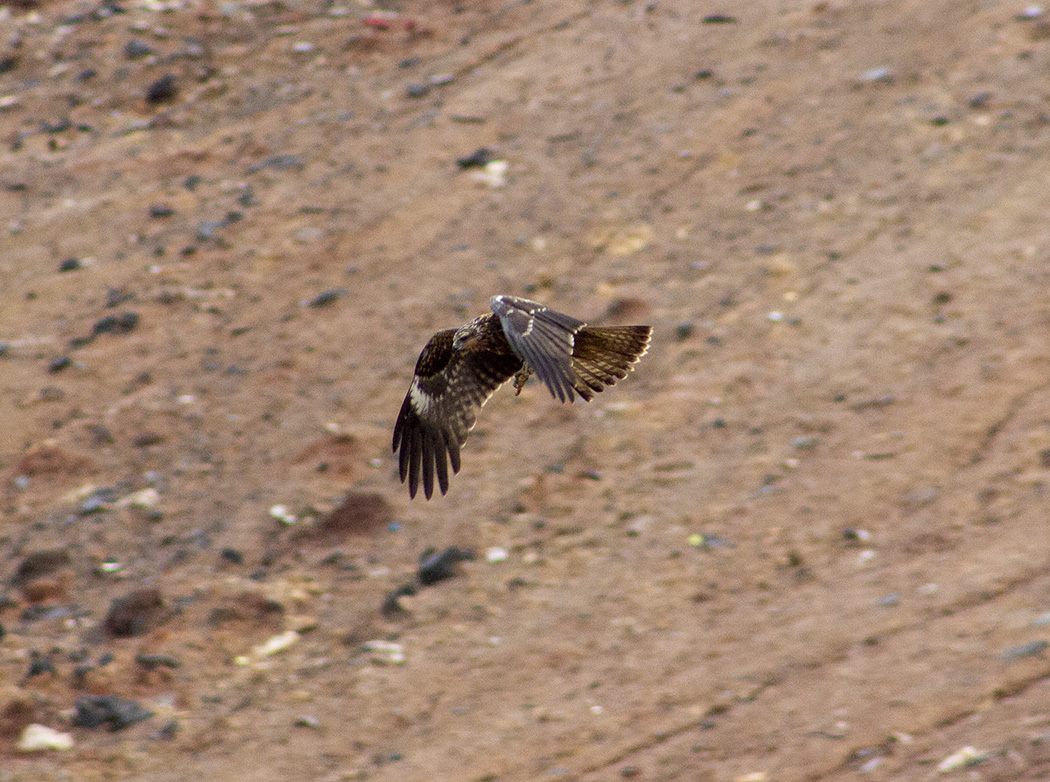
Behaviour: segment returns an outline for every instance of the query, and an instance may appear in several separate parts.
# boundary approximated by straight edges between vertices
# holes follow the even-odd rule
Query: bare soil
[[[1015,2],[963,0],[428,2],[330,4],[279,0],[20,0],[0,17],[0,780],[731,780],[1035,780],[1050,776],[1050,91],[1050,18]],[[505,388],[484,409],[447,497],[410,501],[389,452],[392,425],[419,351],[431,334],[485,312],[491,293],[524,295],[591,322],[653,324],[653,345],[632,376],[590,403],[559,407],[534,380],[519,398]],[[76,698],[89,694],[128,697],[155,714],[118,732],[72,725]],[[428,548],[473,549],[451,578],[394,599]],[[16,746],[31,722],[72,734],[73,749],[29,754]],[[483,147],[508,166],[504,180],[455,162]],[[975,762],[938,769],[966,746]]]

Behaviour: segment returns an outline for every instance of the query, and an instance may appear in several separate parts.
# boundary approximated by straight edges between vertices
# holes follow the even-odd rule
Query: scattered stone
[[[1039,656],[1050,647],[1050,642],[1043,640],[1038,640],[1022,644],[1009,647],[999,654],[999,660],[1006,662],[1012,662],[1022,658]]]
[[[61,273],[73,271],[81,269],[84,265],[80,259],[76,258],[67,258],[60,263],[58,270]]]
[[[152,82],[148,87],[146,93],[146,101],[151,104],[157,104],[171,101],[177,96],[178,92],[175,74],[167,74]]]
[[[818,437],[810,435],[796,436],[792,440],[792,447],[796,450],[811,450],[815,448],[819,445],[820,441]]]
[[[507,173],[509,169],[509,163],[504,160],[491,160],[479,170],[471,172],[470,176],[480,184],[487,185],[494,189],[501,188],[507,184]]]
[[[148,509],[155,507],[159,503],[160,497],[159,491],[152,487],[149,487],[133,492],[120,498],[115,503],[116,507],[130,507]]]
[[[303,715],[295,719],[294,725],[298,727],[304,727],[314,729],[320,727],[320,721],[318,718],[311,715]]]
[[[978,750],[971,746],[966,746],[945,758],[937,767],[937,771],[942,774],[948,773],[960,768],[976,765],[984,761],[989,757],[989,753],[984,751]]]
[[[36,579],[70,565],[71,560],[68,551],[64,548],[54,548],[34,551],[23,558],[11,579],[11,584],[17,586]]]
[[[939,494],[937,487],[928,487],[907,493],[901,496],[900,501],[902,509],[905,513],[912,514],[925,507],[932,505],[937,501]]]
[[[456,163],[460,169],[477,168],[482,168],[495,158],[493,151],[486,147],[480,147],[468,156],[457,158]]]
[[[136,312],[126,312],[118,315],[112,315],[106,316],[100,319],[93,325],[92,332],[92,338],[103,334],[111,334],[120,335],[129,333],[135,329],[139,323],[140,317]]]
[[[108,724],[110,731],[118,731],[153,716],[153,712],[133,701],[110,695],[87,695],[78,697],[75,702],[76,713],[72,722],[78,727],[93,728]]]
[[[891,69],[885,65],[868,70],[861,74],[860,81],[869,83],[874,82],[880,82],[889,83],[893,81],[893,74]]]
[[[303,170],[306,166],[306,161],[302,156],[293,154],[281,154],[268,157],[248,169],[248,174],[253,174],[266,169],[271,169],[277,171],[286,171],[290,170],[299,171]]]
[[[737,19],[731,16],[720,14],[712,14],[705,16],[702,20],[704,24],[729,24],[736,23]]]
[[[295,630],[289,630],[278,635],[272,637],[265,642],[253,648],[253,654],[256,658],[263,659],[286,650],[299,641],[301,636]]]
[[[845,528],[842,533],[844,539],[848,541],[858,542],[862,542],[871,540],[872,536],[869,531],[857,528]]]
[[[135,435],[131,442],[134,447],[140,448],[144,448],[163,443],[166,439],[162,433],[152,430],[145,430]]]
[[[220,605],[212,609],[208,615],[207,624],[212,628],[242,622],[267,628],[274,631],[284,624],[285,607],[279,602],[253,591],[243,591],[228,598]]]
[[[380,607],[380,612],[384,617],[391,618],[408,612],[401,598],[413,596],[418,592],[416,585],[412,583],[407,583],[398,587],[394,590],[386,595]]]
[[[198,224],[196,232],[197,239],[203,242],[215,239],[219,230],[227,224],[225,220],[213,220],[209,221],[203,221]]]
[[[294,524],[298,521],[298,517],[294,514],[283,504],[275,504],[269,510],[269,515],[287,526]]]
[[[79,513],[82,517],[107,510],[117,501],[119,493],[117,487],[103,487],[94,490],[84,499],[80,502]]]
[[[34,723],[27,726],[22,732],[17,744],[17,750],[24,752],[32,752],[52,750],[70,750],[74,745],[73,736],[68,733],[64,733],[43,725]]]
[[[343,288],[329,289],[319,294],[312,299],[305,302],[305,306],[317,308],[328,306],[349,293],[349,289]]]
[[[373,662],[379,664],[397,665],[404,664],[405,660],[404,648],[402,644],[381,640],[374,640],[364,643],[362,646],[363,651],[369,654],[369,659]]]
[[[153,654],[141,653],[135,656],[135,663],[147,671],[153,671],[160,668],[176,669],[180,667],[180,663],[174,658],[170,656],[162,654]]]
[[[405,91],[406,96],[410,98],[421,98],[427,95],[431,89],[431,85],[415,83],[411,83],[406,86]]]
[[[133,39],[124,46],[125,56],[131,60],[140,59],[153,54],[154,50],[151,46],[137,39]]]
[[[1044,13],[1044,9],[1040,6],[1036,5],[1032,5],[1027,7],[1020,13],[1016,15],[1015,19],[1018,21],[1026,21],[1038,18]]]
[[[509,552],[504,547],[491,547],[486,552],[486,560],[491,563],[499,563],[507,560],[509,556]]]
[[[72,360],[67,356],[59,356],[52,359],[49,364],[47,371],[52,374],[58,373],[72,365]]]
[[[223,547],[220,552],[220,558],[225,562],[238,565],[243,563],[244,558],[242,553],[239,550],[227,547]]]
[[[441,551],[430,548],[424,551],[420,558],[420,565],[417,573],[420,583],[425,586],[432,585],[455,576],[457,572],[457,564],[462,561],[473,560],[475,555],[473,551],[451,546]]]
[[[52,657],[41,653],[35,649],[30,651],[30,662],[23,680],[25,681],[41,675],[50,674],[55,675],[56,671]]]
[[[113,599],[102,627],[111,635],[118,638],[134,637],[143,635],[160,621],[164,605],[163,597],[159,589],[153,588],[144,588],[132,592],[125,596]]]
[[[695,328],[693,323],[687,321],[683,321],[678,324],[675,329],[675,333],[676,337],[679,341],[683,341],[691,337],[694,333]]]
[[[154,204],[149,207],[149,217],[157,219],[170,217],[175,214],[175,209],[169,205],[163,204]]]
[[[986,108],[993,98],[993,93],[986,91],[981,91],[971,97],[968,102],[968,106],[972,109],[979,109]]]

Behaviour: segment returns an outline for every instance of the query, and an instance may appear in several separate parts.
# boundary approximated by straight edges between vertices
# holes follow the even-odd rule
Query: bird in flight
[[[557,401],[572,402],[577,394],[588,402],[606,387],[625,377],[649,346],[651,326],[594,327],[531,300],[498,294],[490,298],[491,313],[480,316],[460,328],[438,331],[427,343],[416,364],[414,375],[393,430],[393,451],[398,453],[400,480],[408,483],[410,497],[415,497],[421,481],[426,499],[433,495],[435,473],[442,494],[447,493],[450,462],[454,474],[460,470],[460,451],[476,421],[477,412],[498,388],[512,378],[519,394],[530,375],[535,373]]]

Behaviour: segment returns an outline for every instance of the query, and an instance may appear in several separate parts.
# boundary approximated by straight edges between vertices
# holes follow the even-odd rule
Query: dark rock
[[[11,583],[17,586],[53,572],[69,565],[71,561],[68,551],[62,547],[35,551],[23,558],[11,579]]]
[[[135,663],[147,671],[152,671],[161,668],[178,669],[180,664],[176,659],[170,656],[161,654],[151,654],[141,653],[135,656]]]
[[[154,49],[144,42],[136,39],[131,39],[124,47],[125,56],[130,60],[138,59],[154,54]]]
[[[244,558],[242,553],[238,550],[227,547],[220,550],[220,558],[224,561],[233,564],[242,564]]]
[[[386,595],[380,607],[380,611],[383,616],[388,618],[392,618],[398,615],[406,613],[405,609],[400,602],[400,598],[417,594],[417,587],[411,583],[407,583],[398,587]]]
[[[141,636],[159,622],[163,611],[164,602],[160,590],[153,588],[143,588],[113,600],[103,624],[104,630],[114,637],[121,638]]]
[[[79,509],[80,515],[84,516],[99,512],[104,510],[118,499],[119,493],[118,489],[114,487],[102,487],[91,492],[81,503]]]
[[[67,356],[58,356],[51,360],[48,366],[48,372],[53,374],[61,371],[71,366],[72,360]]]
[[[702,20],[704,24],[729,24],[736,23],[737,19],[731,16],[719,14],[712,14],[704,17]]]
[[[154,204],[149,207],[149,217],[157,219],[170,217],[175,214],[174,208],[165,204]]]
[[[494,154],[489,148],[481,147],[468,156],[457,158],[456,163],[459,168],[463,169],[483,167],[494,159]]]
[[[50,655],[46,655],[42,654],[36,650],[31,650],[30,655],[30,663],[24,678],[26,680],[45,674],[54,674],[56,673],[53,661]]]
[[[413,83],[406,86],[405,93],[407,97],[414,98],[421,98],[425,96],[429,93],[431,88],[430,85],[424,84]]]
[[[106,316],[100,319],[93,325],[92,332],[92,337],[104,334],[126,334],[134,330],[140,322],[140,316],[134,312],[126,312],[119,315],[114,315]]]
[[[218,231],[226,225],[226,221],[222,220],[212,220],[210,221],[203,221],[198,224],[196,233],[198,240],[202,242],[215,239]]]
[[[417,573],[420,583],[425,586],[432,585],[440,581],[454,577],[457,571],[456,565],[461,561],[468,561],[474,558],[473,551],[452,546],[440,551],[431,548],[424,551],[420,558],[420,565]]]
[[[300,171],[304,169],[306,165],[306,161],[302,156],[293,154],[281,154],[268,157],[248,169],[248,174],[253,174],[266,169],[270,169],[278,171],[285,171],[289,170]]]
[[[148,103],[157,104],[171,101],[177,96],[178,92],[175,74],[167,74],[152,82],[148,87],[146,93],[146,99]]]
[[[327,306],[332,304],[340,298],[350,293],[347,288],[338,288],[326,290],[307,302],[307,306],[317,308]]]
[[[64,260],[60,263],[58,271],[61,272],[68,272],[78,270],[84,267],[79,258],[69,258]]]
[[[73,721],[76,726],[86,728],[94,728],[108,724],[111,731],[118,731],[153,716],[152,712],[133,701],[110,695],[85,695],[77,698],[75,702],[76,713]]]

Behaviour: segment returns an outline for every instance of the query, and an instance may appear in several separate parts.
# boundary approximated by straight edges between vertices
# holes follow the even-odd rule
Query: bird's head
[[[481,319],[476,319],[459,328],[455,333],[453,341],[453,350],[463,350],[473,347],[479,335],[478,321]]]

